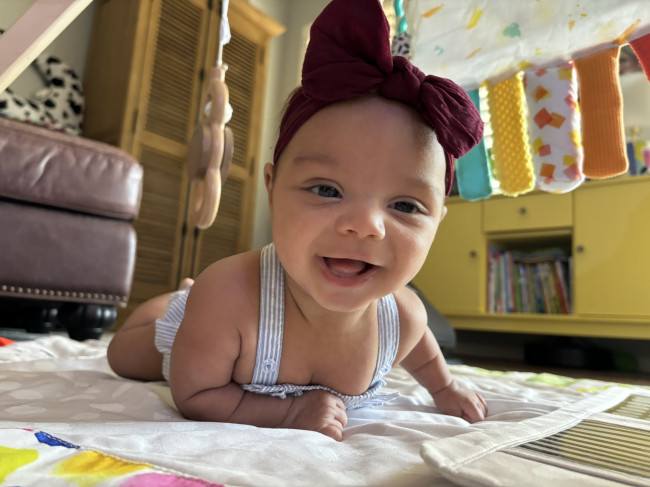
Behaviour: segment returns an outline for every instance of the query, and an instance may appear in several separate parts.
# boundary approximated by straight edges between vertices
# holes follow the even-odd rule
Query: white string
[[[219,45],[217,61],[217,65],[222,65],[223,50],[223,46],[229,42],[231,38],[231,33],[227,15],[228,11],[229,4],[229,0],[221,0],[221,17],[219,31]]]

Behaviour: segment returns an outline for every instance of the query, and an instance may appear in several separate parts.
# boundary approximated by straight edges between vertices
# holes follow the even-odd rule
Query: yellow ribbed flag
[[[487,87],[489,111],[493,134],[493,154],[495,175],[500,184],[501,191],[506,195],[515,196],[531,191],[535,185],[534,170],[530,148],[527,121],[528,115],[522,78],[522,72],[508,79],[494,84],[489,83]]]

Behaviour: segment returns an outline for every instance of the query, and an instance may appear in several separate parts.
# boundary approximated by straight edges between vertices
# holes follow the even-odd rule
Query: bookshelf
[[[515,198],[497,196],[478,202],[468,202],[454,196],[448,200],[449,214],[441,224],[426,262],[414,282],[423,293],[450,322],[457,329],[573,336],[650,339],[650,248],[650,176],[628,177],[624,176],[615,179],[589,182],[569,193],[557,195],[537,191]],[[548,281],[559,261],[565,278],[567,307],[548,304],[546,310],[517,307],[516,287],[510,285],[510,307],[496,303],[494,268],[498,254],[502,268],[507,270],[509,258],[514,269],[514,262],[542,257],[547,263]]]
[[[513,251],[491,243],[488,252],[487,300],[487,313],[529,313],[552,314],[570,314],[572,305],[572,258],[568,249],[560,246],[528,250],[518,247]]]

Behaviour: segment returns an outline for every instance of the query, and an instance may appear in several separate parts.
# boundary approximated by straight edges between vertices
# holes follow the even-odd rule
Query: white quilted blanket
[[[496,433],[508,425],[544,416],[597,394],[611,385],[593,381],[576,381],[548,375],[491,372],[465,366],[451,366],[458,381],[481,392],[489,404],[489,419],[473,426],[458,418],[438,414],[428,394],[399,367],[387,376],[388,391],[398,391],[403,395],[385,406],[351,411],[342,443],[313,432],[187,421],[178,414],[165,383],[142,383],[119,378],[110,371],[105,358],[106,342],[76,342],[60,336],[51,336],[0,348],[0,485],[97,486],[173,485],[178,486],[207,485],[250,486],[356,485],[383,486],[478,485],[474,477],[444,468],[450,462],[435,464],[437,443],[473,432]],[[503,471],[490,474],[503,476],[505,486],[509,473]]]

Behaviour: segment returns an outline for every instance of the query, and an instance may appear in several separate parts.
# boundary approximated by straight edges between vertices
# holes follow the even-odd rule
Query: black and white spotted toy
[[[394,36],[392,41],[391,48],[392,55],[397,55],[405,57],[409,59],[412,57],[411,40],[411,35],[406,32],[400,33]]]
[[[49,128],[77,135],[81,134],[81,125],[83,118],[84,100],[81,82],[77,74],[70,66],[54,56],[43,54],[34,61],[33,65],[44,80],[45,87],[37,92],[30,98],[23,97],[8,88],[0,94],[0,116],[45,126]],[[0,34],[4,33],[0,28]]]

